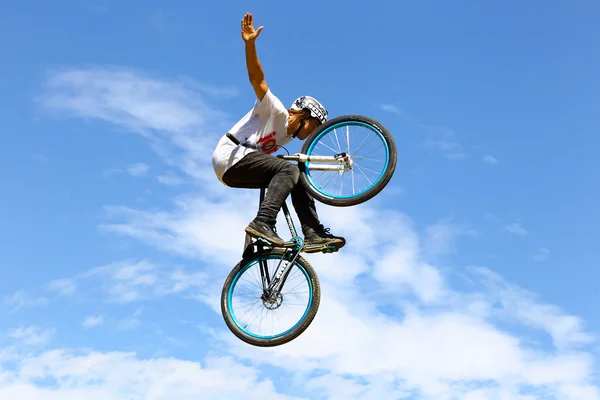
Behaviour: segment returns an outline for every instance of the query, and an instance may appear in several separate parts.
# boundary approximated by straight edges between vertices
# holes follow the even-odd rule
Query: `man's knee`
[[[300,174],[299,169],[297,165],[286,161],[286,165],[283,167],[282,171],[288,176],[289,176],[292,181],[294,186],[298,183]]]

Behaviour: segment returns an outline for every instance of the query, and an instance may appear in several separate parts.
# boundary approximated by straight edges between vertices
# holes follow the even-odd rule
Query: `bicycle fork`
[[[287,279],[294,263],[300,252],[298,251],[293,251],[291,259],[287,259],[284,254],[279,262],[279,263],[271,280],[270,278],[266,264],[266,260],[260,260],[261,264],[261,271],[264,291],[264,295],[268,298],[272,297],[275,294],[279,294]]]
[[[268,270],[267,260],[261,258],[259,259],[261,276],[263,287],[263,300],[271,299],[275,296],[279,295],[291,271],[293,265],[300,253],[299,249],[294,249],[289,252],[284,253],[279,261],[274,273],[271,277]]]

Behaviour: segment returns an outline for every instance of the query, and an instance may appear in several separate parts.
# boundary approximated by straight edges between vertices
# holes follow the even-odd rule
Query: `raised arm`
[[[242,20],[242,37],[245,42],[245,47],[246,63],[250,82],[253,87],[258,99],[262,101],[263,98],[268,91],[268,87],[266,83],[262,67],[258,59],[255,42],[256,39],[264,27],[262,26],[255,30],[253,24],[253,19],[252,14],[247,13]]]

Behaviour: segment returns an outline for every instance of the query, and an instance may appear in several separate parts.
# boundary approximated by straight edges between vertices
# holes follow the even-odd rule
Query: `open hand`
[[[251,13],[246,13],[244,17],[241,22],[242,28],[241,33],[242,31],[242,36],[243,40],[247,42],[250,41],[254,41],[259,35],[264,26],[260,26],[257,30],[254,29],[253,21],[253,17]]]

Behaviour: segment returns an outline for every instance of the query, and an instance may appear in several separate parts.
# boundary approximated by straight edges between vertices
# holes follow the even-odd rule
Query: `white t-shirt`
[[[280,147],[292,141],[292,136],[287,134],[288,120],[289,113],[287,109],[275,95],[269,89],[261,101],[257,98],[253,108],[228,131],[241,142],[260,147],[258,151],[269,154],[275,152]],[[220,139],[212,156],[213,169],[218,178],[222,183],[222,177],[226,170],[243,158],[246,154],[258,150],[236,145],[225,135]]]

